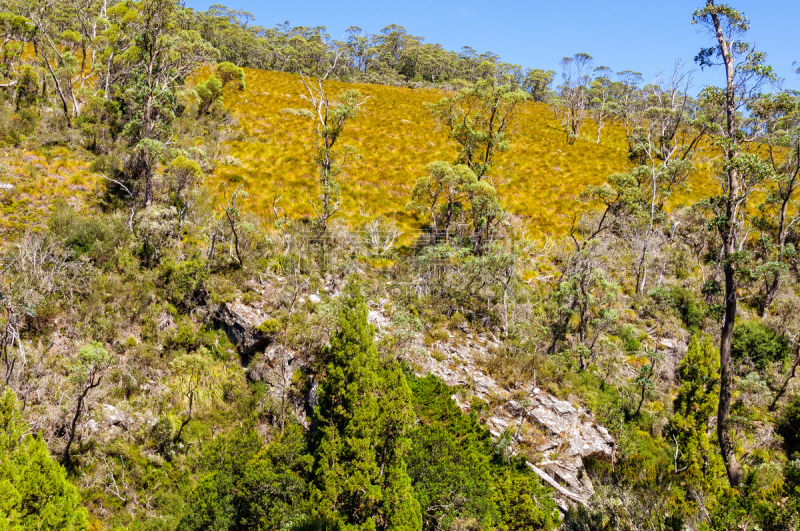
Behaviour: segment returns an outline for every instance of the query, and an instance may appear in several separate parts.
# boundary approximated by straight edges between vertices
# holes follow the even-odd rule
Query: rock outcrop
[[[569,489],[569,499],[584,503],[593,493],[593,487],[587,476],[583,472],[583,458],[590,456],[612,459],[614,449],[614,440],[605,428],[593,422],[591,416],[581,409],[534,388],[529,399],[525,405],[513,400],[509,401],[504,408],[515,417],[520,419],[520,423],[528,422],[539,436],[531,441],[535,450],[544,456],[541,461],[530,467],[546,480],[541,471]]]
[[[500,437],[505,433],[512,433],[514,451],[526,455],[530,468],[557,490],[556,499],[563,510],[570,503],[585,503],[594,492],[591,482],[583,470],[583,458],[591,456],[611,460],[615,448],[614,440],[605,428],[595,423],[592,415],[578,405],[557,398],[528,383],[512,390],[500,385],[479,364],[479,360],[486,359],[501,344],[494,336],[482,334],[460,333],[448,339],[425,346],[420,340],[408,352],[407,359],[420,375],[434,374],[451,386],[470,389],[472,395],[491,405],[485,424],[494,437]],[[389,321],[380,311],[372,309],[368,317],[380,334]],[[470,404],[461,396],[454,394],[453,398],[463,410],[469,410]]]
[[[269,317],[259,308],[245,304],[238,301],[221,304],[213,314],[212,319],[216,326],[224,331],[231,342],[243,358],[248,360],[256,353],[265,349],[271,342],[270,337],[261,334],[256,328]]]
[[[429,345],[424,344],[420,335],[406,351],[405,358],[419,375],[434,374],[451,386],[468,390],[468,394],[458,393],[452,397],[463,410],[470,410],[469,395],[491,405],[484,424],[495,437],[512,434],[512,451],[526,456],[530,468],[558,492],[556,498],[562,508],[571,503],[586,503],[594,491],[590,480],[584,472],[583,459],[590,456],[612,460],[615,445],[614,440],[605,428],[597,424],[590,413],[576,403],[559,399],[529,383],[510,389],[501,385],[485,371],[479,360],[486,360],[501,342],[493,336],[460,330],[448,339],[437,341]],[[300,421],[306,424],[311,402],[315,400],[316,382],[310,381],[307,396],[294,395],[290,389],[293,373],[310,362],[298,353],[273,344],[255,328],[269,317],[262,309],[236,301],[221,305],[212,319],[223,329],[242,355],[249,359],[248,379],[266,382],[272,396],[287,401],[286,405]],[[390,313],[373,306],[367,315],[379,335],[391,328]]]

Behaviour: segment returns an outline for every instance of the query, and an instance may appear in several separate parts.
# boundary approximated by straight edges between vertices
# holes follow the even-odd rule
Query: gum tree
[[[737,293],[736,276],[741,223],[747,200],[755,185],[764,175],[763,162],[747,152],[747,147],[758,139],[761,131],[750,127],[747,110],[759,98],[761,89],[776,78],[772,69],[765,64],[765,55],[757,51],[753,45],[742,40],[750,26],[748,19],[739,11],[728,5],[718,5],[712,0],[708,0],[703,8],[694,11],[692,23],[706,30],[716,41],[715,45],[701,50],[695,59],[702,67],[723,66],[725,73],[725,88],[708,86],[701,96],[707,108],[716,109],[723,119],[713,122],[713,144],[723,157],[720,173],[721,194],[712,200],[716,207],[716,217],[713,221],[721,237],[725,291],[724,314],[720,345],[720,387],[717,426],[720,450],[725,463],[730,486],[738,486],[740,479],[739,468],[730,436],[729,417],[732,398],[734,373],[732,368],[731,347],[737,307]]]
[[[330,218],[337,213],[341,205],[341,191],[339,179],[345,166],[357,154],[354,147],[347,145],[340,149],[338,147],[342,133],[348,123],[358,117],[368,97],[364,98],[358,90],[352,89],[340,92],[335,99],[330,96],[323,83],[335,68],[336,62],[325,75],[313,81],[309,76],[301,74],[301,82],[308,91],[314,110],[315,127],[314,132],[318,138],[315,159],[321,191],[318,202],[309,199],[316,214],[315,228],[322,236],[327,233]]]
[[[424,107],[433,118],[447,128],[450,138],[458,144],[459,148],[455,163],[467,165],[474,173],[478,181],[489,175],[495,164],[496,154],[509,151],[512,138],[509,129],[522,104],[529,96],[525,91],[515,88],[510,84],[501,84],[494,78],[480,80],[435,103],[423,103]]]
[[[567,144],[572,146],[579,137],[581,128],[585,117],[590,97],[590,85],[593,79],[594,68],[593,59],[589,54],[580,53],[570,57],[564,57],[561,62],[562,70],[562,83],[559,87],[559,96],[553,100],[552,105],[555,113],[560,117],[567,136]]]

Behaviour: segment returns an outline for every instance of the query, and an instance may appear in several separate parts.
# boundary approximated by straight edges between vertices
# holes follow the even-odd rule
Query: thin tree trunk
[[[770,411],[774,411],[778,401],[784,395],[790,381],[795,375],[798,365],[800,365],[800,342],[796,349],[796,356],[791,368],[784,381],[774,398],[768,409]]]
[[[780,270],[775,270],[775,276],[772,283],[768,285],[765,298],[760,314],[762,318],[766,317],[770,307],[777,293],[780,281]]]
[[[731,347],[736,315],[737,301],[734,265],[731,260],[735,250],[735,230],[737,202],[739,200],[740,186],[738,170],[733,165],[727,172],[726,220],[720,227],[720,234],[723,242],[725,289],[725,313],[720,342],[720,388],[717,421],[717,431],[721,454],[725,463],[730,487],[738,487],[740,480],[739,468],[730,437],[728,421],[731,407],[734,374],[732,370]],[[728,162],[735,162],[738,133],[736,110],[736,89],[734,77],[734,57],[727,41],[718,14],[711,14],[721,54],[725,64],[726,78],[726,132],[728,140],[734,144],[725,148],[725,157]],[[707,0],[707,5],[714,5],[713,0]]]

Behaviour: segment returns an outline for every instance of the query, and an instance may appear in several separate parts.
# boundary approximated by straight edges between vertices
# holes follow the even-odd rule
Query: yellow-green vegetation
[[[103,188],[102,178],[90,170],[89,161],[84,159],[79,152],[63,147],[43,148],[30,151],[22,149],[8,148],[0,154],[0,182],[12,187],[0,189],[0,234],[8,232],[13,233],[35,227],[49,216],[56,198],[63,198],[74,207],[79,208],[87,202],[97,201]]]
[[[330,95],[353,87],[369,98],[361,116],[346,128],[342,141],[355,147],[364,159],[352,161],[342,185],[342,209],[339,215],[354,226],[378,214],[393,218],[405,230],[420,229],[420,219],[406,208],[415,180],[425,173],[427,164],[438,160],[453,161],[456,152],[455,143],[449,141],[445,130],[436,124],[423,107],[423,102],[435,102],[447,94],[440,90],[416,89],[325,81]],[[243,92],[232,86],[226,88],[225,101],[239,121],[240,136],[227,144],[230,156],[242,162],[219,166],[213,175],[215,179],[244,185],[250,195],[249,207],[265,215],[270,214],[273,198],[283,195],[281,204],[293,216],[313,217],[313,210],[307,198],[318,195],[313,163],[312,136],[313,121],[298,111],[313,109],[299,75],[247,69],[247,89]],[[547,104],[527,101],[512,126],[513,139],[510,152],[499,154],[493,180],[506,210],[530,219],[531,228],[544,232],[558,232],[568,225],[568,216],[575,210],[575,200],[588,184],[601,184],[609,174],[628,170],[631,166],[627,159],[628,149],[623,130],[612,127],[598,145],[588,135],[571,146],[566,145],[564,133]]]

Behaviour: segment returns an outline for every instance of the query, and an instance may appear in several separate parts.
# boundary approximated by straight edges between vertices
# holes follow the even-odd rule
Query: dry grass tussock
[[[331,95],[348,88],[356,88],[369,98],[363,115],[346,128],[341,143],[353,145],[363,157],[348,166],[342,186],[343,208],[337,216],[346,219],[353,227],[378,214],[393,218],[404,231],[419,229],[421,222],[405,208],[415,180],[424,173],[426,164],[438,160],[452,161],[456,151],[445,133],[423,109],[422,102],[438,100],[445,94],[441,91],[343,83],[332,81],[326,84]],[[314,151],[313,120],[303,111],[312,109],[298,75],[247,69],[247,91],[240,92],[230,85],[225,89],[225,103],[239,120],[239,136],[227,143],[228,155],[240,160],[243,165],[219,165],[212,180],[244,185],[249,194],[248,207],[264,215],[271,215],[272,199],[283,194],[281,205],[294,217],[312,217],[313,211],[308,199],[319,194],[313,163]],[[560,233],[567,227],[578,195],[587,185],[602,183],[607,176],[630,168],[624,132],[618,127],[608,127],[599,145],[595,143],[592,123],[586,126],[585,137],[569,147],[557,120],[546,104],[529,102],[525,104],[512,129],[513,139],[511,151],[500,155],[491,177],[507,210],[528,220],[532,229],[542,233]],[[694,196],[712,191],[706,179],[695,178],[698,182],[689,183]]]
[[[44,222],[51,212],[54,199],[59,196],[75,208],[80,210],[97,199],[104,186],[100,177],[89,169],[89,163],[80,151],[63,147],[44,147],[32,150],[6,147],[0,151],[0,183],[4,183],[0,191],[0,235],[6,233],[23,232]]]

